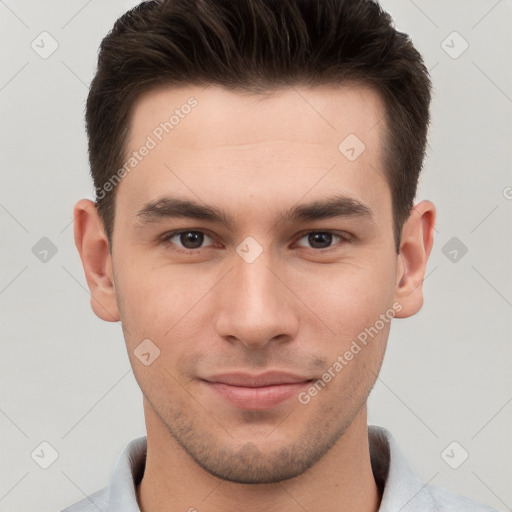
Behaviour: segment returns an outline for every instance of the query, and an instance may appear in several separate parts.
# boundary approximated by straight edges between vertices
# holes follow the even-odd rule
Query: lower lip
[[[235,406],[242,409],[259,410],[263,410],[268,409],[280,404],[292,397],[297,395],[301,390],[309,385],[310,381],[291,383],[261,387],[246,387],[234,386],[216,382],[204,381],[210,389]]]

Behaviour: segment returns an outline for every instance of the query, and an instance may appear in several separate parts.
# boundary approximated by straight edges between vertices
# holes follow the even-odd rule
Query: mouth
[[[263,410],[272,408],[288,400],[302,391],[305,387],[309,386],[314,379],[283,372],[268,372],[260,375],[254,375],[243,373],[235,373],[223,374],[201,379],[206,386],[216,397],[224,400],[239,409],[252,410]]]

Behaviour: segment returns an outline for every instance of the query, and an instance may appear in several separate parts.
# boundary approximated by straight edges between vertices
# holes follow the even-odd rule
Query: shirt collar
[[[147,448],[147,440],[146,435],[133,440],[127,445],[119,456],[112,472],[108,489],[109,493],[108,500],[108,507],[105,512],[140,512],[138,505],[136,494],[136,487],[139,483],[142,477],[145,467]]]
[[[368,429],[372,470],[377,483],[383,490],[379,512],[427,512],[437,511],[438,507],[426,484],[422,482],[417,474],[409,464],[393,436],[389,431],[382,427],[371,425]]]
[[[381,490],[382,498],[379,512],[424,512],[438,509],[434,500],[428,490],[408,463],[391,433],[383,427],[370,425],[368,431],[372,469],[377,483]],[[140,512],[137,501],[136,488],[142,477],[146,460],[147,440],[144,436],[133,440],[124,449],[120,455],[113,469],[108,489],[107,508],[105,512]]]

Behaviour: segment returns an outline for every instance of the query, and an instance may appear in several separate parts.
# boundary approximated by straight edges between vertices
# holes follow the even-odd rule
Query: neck
[[[271,484],[241,484],[222,480],[208,473],[193,460],[168,432],[150,406],[145,402],[148,446],[145,473],[136,491],[141,512],[154,512],[165,510],[212,512],[218,511],[235,512],[242,510],[249,512],[302,512],[306,510],[322,510],[326,512],[346,512],[356,510],[363,512],[378,512],[380,497],[371,468],[368,439],[366,406],[362,409],[345,433],[322,458],[304,473],[294,478]]]

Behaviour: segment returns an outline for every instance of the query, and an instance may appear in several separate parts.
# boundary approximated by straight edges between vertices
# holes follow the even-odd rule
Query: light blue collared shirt
[[[372,469],[377,483],[383,488],[383,492],[379,512],[497,512],[497,510],[467,498],[429,484],[424,484],[408,463],[391,433],[382,427],[370,425],[368,431]],[[109,485],[65,509],[61,512],[140,512],[136,496],[136,487],[142,477],[145,465],[147,444],[145,436],[133,440],[124,449],[118,459],[112,472]]]

